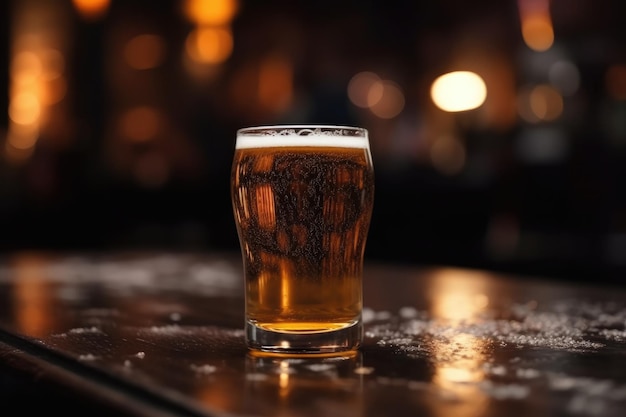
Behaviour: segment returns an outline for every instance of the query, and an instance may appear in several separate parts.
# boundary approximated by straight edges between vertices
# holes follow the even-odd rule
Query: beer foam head
[[[361,148],[369,149],[368,133],[366,129],[346,126],[286,126],[264,126],[239,129],[237,132],[236,149],[268,147],[288,147],[295,146]]]

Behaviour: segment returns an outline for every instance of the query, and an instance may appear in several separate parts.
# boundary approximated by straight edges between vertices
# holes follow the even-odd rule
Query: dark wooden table
[[[0,263],[0,388],[4,408],[11,404],[26,416],[32,410],[81,411],[91,416],[439,416],[622,416],[626,411],[626,292],[620,288],[566,283],[521,276],[505,276],[478,270],[367,264],[364,284],[366,333],[363,347],[357,354],[334,358],[274,358],[250,356],[244,344],[241,265],[238,254],[148,253],[69,254],[17,253],[3,258]]]

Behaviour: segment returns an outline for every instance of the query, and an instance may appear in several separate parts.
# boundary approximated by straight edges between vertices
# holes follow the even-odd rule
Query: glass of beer
[[[362,340],[362,280],[364,253],[373,207],[374,195],[374,174],[367,130],[359,127],[307,125],[249,127],[238,130],[231,176],[231,193],[235,220],[242,254],[245,284],[245,330],[248,347],[254,352],[294,354],[328,354],[357,350]]]

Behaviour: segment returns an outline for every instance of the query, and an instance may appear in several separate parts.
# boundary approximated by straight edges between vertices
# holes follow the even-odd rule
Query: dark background
[[[17,0],[0,3],[0,249],[4,252],[41,249],[90,251],[108,249],[239,250],[229,198],[229,175],[236,128],[261,124],[306,123],[358,125],[369,129],[376,174],[376,201],[366,255],[370,260],[487,268],[571,280],[621,283],[626,269],[626,107],[626,2],[615,0],[554,0],[548,3],[555,43],[546,51],[531,50],[522,37],[520,7],[534,2],[508,0],[372,1],[334,1],[240,0],[235,14],[228,22],[203,24],[228,28],[232,34],[232,50],[218,63],[192,63],[185,50],[188,36],[198,25],[183,12],[184,1],[111,0],[101,15],[88,18],[71,1]],[[52,49],[61,53],[63,63],[54,76],[38,75],[37,82],[52,85],[62,76],[65,94],[40,112],[35,144],[16,148],[12,143],[11,106],[14,88],[23,84],[15,57],[20,50],[43,53]],[[437,76],[453,70],[472,70],[484,78],[489,92],[482,107],[456,115],[436,108],[429,97],[429,87]],[[354,74],[370,70],[402,91],[404,101],[401,113],[383,117],[350,102],[347,89]],[[161,57],[146,68],[128,66],[127,47],[131,40],[146,33],[158,39]],[[555,117],[528,116],[528,92],[538,86],[549,86],[560,97],[561,109]],[[556,67],[570,69],[559,76]]]

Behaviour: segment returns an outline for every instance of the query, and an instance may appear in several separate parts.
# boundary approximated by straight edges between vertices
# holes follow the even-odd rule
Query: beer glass
[[[294,354],[343,352],[358,349],[362,339],[362,278],[364,253],[374,202],[374,175],[367,130],[356,127],[308,125],[302,126],[255,126],[238,130],[231,176],[231,193],[235,220],[242,254],[245,284],[245,330],[248,347],[257,352]]]

